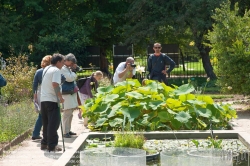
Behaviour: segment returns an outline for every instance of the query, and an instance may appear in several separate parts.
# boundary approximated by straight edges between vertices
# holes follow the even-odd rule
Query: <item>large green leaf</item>
[[[208,104],[213,104],[214,103],[213,99],[209,96],[207,96],[201,95],[197,97],[197,100],[200,100],[206,102]]]
[[[142,93],[140,94],[148,95],[152,93],[153,92],[151,92],[149,87],[139,87],[137,90],[137,92]]]
[[[183,111],[179,112],[177,115],[176,113],[175,119],[182,123],[187,123],[188,121],[191,117],[189,113],[188,112],[184,112]]]
[[[161,106],[161,105],[165,103],[162,101],[152,101],[150,102],[149,102],[148,106],[154,110],[155,110]]]
[[[190,93],[194,91],[196,89],[192,86],[194,85],[189,84],[185,84],[179,87],[175,90],[174,91],[175,94],[177,95],[181,95]]]
[[[124,120],[120,118],[116,118],[114,119],[109,121],[109,125],[112,127],[114,127],[118,125],[122,125],[123,121]]]
[[[96,125],[94,126],[98,127],[102,126],[108,119],[106,118],[101,118],[96,121]]]
[[[137,80],[139,79],[127,79],[128,83],[134,86],[135,87],[141,87],[141,85],[139,81]]]
[[[121,107],[120,103],[119,103],[114,106],[112,108],[109,114],[108,113],[108,118],[114,117],[116,114],[117,110]]]
[[[97,106],[99,107],[95,107],[97,108],[92,111],[95,113],[99,113],[107,111],[107,110],[110,106],[110,104],[105,104],[101,105]]]
[[[195,99],[195,95],[191,94],[186,94],[184,95],[180,95],[179,97],[180,101],[184,102],[183,101],[191,100]]]
[[[200,116],[208,118],[212,115],[212,113],[209,109],[205,108],[197,108],[196,110],[199,115]]]
[[[97,92],[103,94],[108,93],[112,91],[114,87],[110,85],[111,86],[105,87],[99,87],[97,90]]]
[[[196,100],[195,99],[191,100],[187,100],[186,102],[191,103],[189,104],[201,105],[206,104],[206,103],[200,100]]]
[[[212,115],[211,120],[212,122],[219,123],[220,121],[220,120],[216,118],[213,116]]]
[[[114,99],[116,99],[120,96],[117,94],[108,94],[107,96],[106,94],[104,101],[105,99],[105,102],[109,103],[107,102],[112,102],[116,100]]]
[[[127,118],[131,121],[135,121],[133,120],[138,117],[140,114],[140,109],[136,108],[131,108],[121,107],[120,111],[122,112],[124,116],[129,117]]]
[[[178,114],[170,109],[167,109],[167,110],[169,113],[174,115],[176,114]]]
[[[172,119],[171,122],[172,126],[174,130],[178,130],[182,125],[182,123],[175,119]]]
[[[151,82],[145,86],[148,87],[149,87],[151,92],[154,92],[152,91],[157,92],[157,90],[159,83],[158,83],[154,81]]]
[[[159,112],[158,113],[158,117],[159,117],[161,122],[166,122],[171,120],[171,115],[166,111],[161,111]]]
[[[119,94],[124,91],[126,91],[126,86],[116,86],[112,91],[113,94]]]
[[[136,123],[142,126],[146,126],[145,127],[149,125],[150,122],[148,120],[148,114],[144,114],[142,119],[138,119],[138,121],[136,121]]]
[[[131,97],[134,98],[139,99],[143,98],[143,95],[137,92],[131,91],[133,92],[127,92],[126,95]]]

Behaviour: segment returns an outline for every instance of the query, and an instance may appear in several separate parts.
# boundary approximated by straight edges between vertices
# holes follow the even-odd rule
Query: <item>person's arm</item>
[[[62,71],[58,70],[54,72],[52,78],[52,85],[54,89],[55,93],[55,94],[57,97],[60,103],[63,103],[64,101],[63,96],[62,98],[61,85],[60,87],[61,81],[61,72]]]
[[[118,69],[122,71],[119,72],[118,70],[118,77],[121,78],[125,76],[126,74],[127,76],[127,78],[132,78],[133,74],[132,75],[133,66],[132,68],[129,62],[123,70],[119,69],[123,66],[117,66],[120,68]]]
[[[61,89],[58,83],[56,82],[52,82],[52,85],[58,98],[61,104],[62,103],[64,102],[64,100],[62,96]]]
[[[170,73],[174,68],[176,64],[169,56],[165,55],[165,58],[166,62],[170,65],[169,69],[166,71],[169,75]]]
[[[151,73],[152,67],[152,56],[151,54],[148,58],[148,64],[147,69],[149,73]]]
[[[70,69],[65,66],[63,66],[61,70],[62,73],[66,79],[67,82],[71,82],[75,81],[77,77],[76,73],[75,73],[71,71],[70,70]]]
[[[33,81],[33,85],[32,88],[34,96],[32,97],[34,97],[34,101],[37,102],[37,92],[39,81],[38,75],[38,71],[36,71]]]

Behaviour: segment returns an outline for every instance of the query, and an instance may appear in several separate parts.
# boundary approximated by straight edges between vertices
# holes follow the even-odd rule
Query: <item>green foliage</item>
[[[19,101],[24,98],[31,98],[33,93],[32,92],[32,86],[34,75],[36,71],[36,68],[32,66],[29,66],[28,62],[28,57],[26,56],[20,56],[16,57],[11,57],[7,59],[8,65],[7,65],[5,70],[3,70],[3,76],[6,78],[7,82],[7,86],[3,87],[2,90],[2,95],[10,102],[14,102]]]
[[[213,18],[215,20],[215,24],[213,24],[213,31],[209,32],[207,36],[211,43],[211,54],[218,59],[218,69],[216,70],[218,77],[219,75],[218,83],[223,89],[224,92],[238,93],[245,94],[250,94],[250,78],[250,63],[248,63],[250,60],[250,47],[248,43],[250,42],[250,11],[245,12],[244,16],[239,16],[239,11],[238,4],[234,5],[234,10],[231,10],[229,1],[222,4],[220,8],[216,9]]]
[[[143,133],[126,132],[117,132],[119,133],[115,133],[114,136],[115,136],[113,146],[116,147],[122,147],[135,148],[142,149],[145,139],[144,135],[143,134]]]
[[[11,105],[4,105],[1,100],[0,107],[0,143],[4,142],[8,142],[12,140],[19,135],[31,128],[34,124],[37,117],[37,113],[32,109],[30,108],[33,108],[32,101],[28,99],[22,101],[10,104]]]
[[[215,138],[208,137],[208,141],[207,139],[208,144],[208,148],[213,148],[222,149],[222,139],[217,139],[217,135]]]
[[[191,129],[204,130],[209,128],[208,124],[212,121],[216,129],[227,128],[229,119],[236,118],[236,111],[228,104],[220,104],[214,103],[213,99],[209,96],[192,94],[194,87],[190,84],[185,84],[179,87],[172,88],[162,83],[156,82],[148,79],[145,86],[141,86],[138,80],[128,80],[123,82],[118,83],[114,86],[104,87],[99,87],[95,98],[88,99],[81,108],[84,110],[83,116],[89,117],[89,122],[95,124],[94,128],[90,128],[93,130],[110,130],[125,129],[144,130]]]

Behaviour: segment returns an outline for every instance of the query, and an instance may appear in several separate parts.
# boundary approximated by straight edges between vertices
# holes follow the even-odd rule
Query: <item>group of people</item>
[[[163,53],[161,53],[161,50],[162,48],[160,43],[155,43],[153,47],[153,49],[155,53],[149,56],[148,60],[148,64],[147,69],[149,73],[148,75],[150,80],[156,80],[160,82],[164,82],[167,86],[167,79],[166,75],[171,73],[170,72],[174,69],[175,65],[175,63],[170,57]],[[132,57],[128,57],[126,60],[126,62],[121,62],[116,69],[113,78],[113,83],[116,84],[117,82],[121,82],[127,79],[127,78],[131,78],[135,75],[136,71],[135,69],[134,60]],[[169,64],[169,68],[167,70],[167,64]]]
[[[96,89],[98,86],[98,81],[100,81],[103,76],[102,71],[96,71],[85,83],[78,91],[72,94],[62,94],[62,90],[61,88],[64,81],[76,83],[77,76],[76,71],[77,65],[77,61],[74,55],[70,53],[65,56],[58,53],[53,54],[45,56],[40,63],[42,68],[37,70],[35,74],[33,84],[34,102],[37,106],[38,111],[40,110],[32,135],[32,140],[41,139],[41,150],[49,149],[47,151],[61,151],[62,149],[58,147],[58,136],[57,131],[59,127],[61,120],[60,112],[62,111],[62,125],[64,136],[65,138],[69,138],[73,135],[77,135],[71,130],[71,126],[73,115],[73,111],[77,109],[79,105],[85,102],[85,100],[93,96],[91,91],[92,87],[90,84],[90,80],[94,80]],[[40,131],[43,125],[43,137],[40,136]],[[79,118],[81,118],[81,112],[79,109]],[[87,122],[84,122],[84,125],[87,126]],[[62,109],[60,108],[62,105]]]
[[[88,78],[84,84],[79,90],[78,92],[71,94],[62,94],[62,90],[61,88],[64,81],[71,82],[76,82],[77,76],[76,71],[77,65],[77,61],[74,55],[70,53],[65,56],[57,53],[45,56],[40,63],[42,68],[37,70],[34,77],[33,85],[34,101],[37,106],[39,113],[32,136],[32,140],[41,139],[41,149],[43,150],[47,149],[50,151],[58,151],[63,150],[58,147],[58,136],[57,131],[59,127],[61,120],[60,112],[62,111],[62,122],[64,137],[69,138],[73,135],[77,134],[70,130],[73,116],[73,111],[77,109],[79,105],[83,104],[88,98],[94,97],[91,91],[93,87],[90,83],[94,84],[95,90],[98,86],[98,81],[102,80],[103,74],[101,71],[97,71]],[[155,43],[153,48],[155,53],[149,56],[148,63],[149,79],[156,80],[167,84],[166,74],[171,72],[175,66],[175,62],[169,57],[161,52],[161,43]],[[134,76],[136,72],[133,57],[128,57],[125,62],[121,62],[116,69],[113,78],[113,83],[121,82]],[[88,119],[84,117],[84,126],[88,126]],[[43,125],[43,139],[40,135],[40,131]],[[79,118],[81,118],[81,112],[79,109]],[[171,66],[167,70],[167,63]],[[59,108],[62,104],[62,109]]]

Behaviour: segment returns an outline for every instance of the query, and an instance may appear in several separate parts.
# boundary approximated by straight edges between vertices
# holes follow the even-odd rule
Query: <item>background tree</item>
[[[220,6],[218,5],[224,0],[195,0],[191,1],[187,0],[178,0],[180,1],[173,0],[167,1],[163,0],[149,1],[133,0],[129,11],[127,16],[131,19],[129,28],[127,36],[130,36],[128,40],[137,43],[144,43],[150,42],[161,41],[168,36],[168,40],[164,40],[172,43],[174,42],[179,43],[178,41],[185,39],[186,36],[182,34],[191,34],[191,38],[188,40],[194,40],[197,49],[202,60],[203,66],[206,72],[208,77],[212,79],[216,78],[213,68],[210,61],[209,54],[210,48],[203,44],[207,40],[203,37],[208,33],[208,30],[211,30],[213,21],[211,17],[215,8]]]
[[[249,76],[250,78],[250,44],[250,11],[245,12],[244,16],[239,16],[239,8],[237,2],[233,10],[230,9],[230,3],[228,0],[227,3],[223,3],[220,8],[216,9],[215,15],[212,17],[215,19],[215,23],[213,26],[213,31],[208,33],[208,38],[211,43],[210,47],[211,45],[213,55],[217,57],[219,67],[217,73],[219,77],[219,83],[225,90],[232,87],[232,92],[237,93],[250,94],[250,86],[249,88],[250,81]]]

